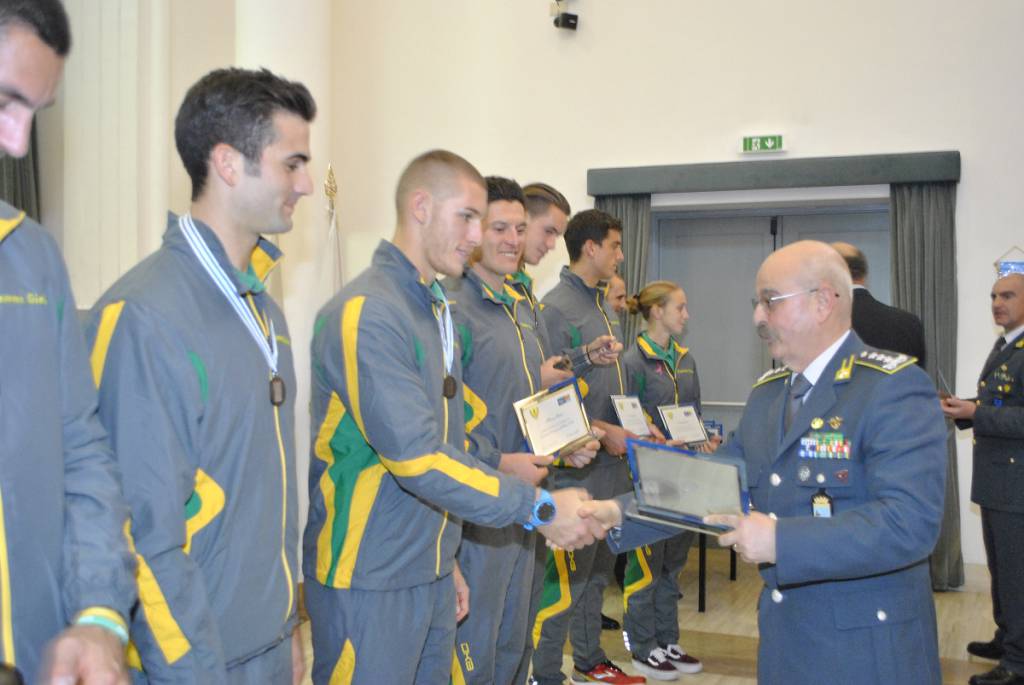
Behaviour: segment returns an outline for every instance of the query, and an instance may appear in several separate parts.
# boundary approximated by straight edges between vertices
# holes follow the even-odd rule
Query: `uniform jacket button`
[[[819,473],[816,478],[817,483],[822,484],[825,482],[826,478],[824,474]]]
[[[777,516],[774,512],[770,512],[768,515],[771,520],[777,520],[778,517]]]
[[[876,614],[877,617],[880,622],[885,622],[887,619],[887,614],[884,610],[880,609],[879,609]]]
[[[780,485],[781,481],[781,477],[776,473],[772,473],[770,477],[770,481],[772,485],[776,487]]]
[[[772,601],[775,603],[781,603],[783,600],[783,594],[777,589],[773,589],[771,595]]]

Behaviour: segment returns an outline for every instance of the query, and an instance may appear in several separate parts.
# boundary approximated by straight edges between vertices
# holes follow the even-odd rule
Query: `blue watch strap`
[[[546,525],[553,520],[557,512],[554,501],[551,495],[547,490],[541,489],[538,497],[534,502],[530,520],[522,526],[527,530],[533,530],[540,526]],[[541,518],[541,511],[546,508],[550,508],[550,514],[544,518]]]

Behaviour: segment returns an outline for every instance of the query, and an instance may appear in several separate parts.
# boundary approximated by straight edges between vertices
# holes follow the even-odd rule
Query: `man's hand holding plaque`
[[[537,455],[530,453],[502,453],[498,467],[498,471],[515,476],[527,483],[536,486],[548,475],[548,467],[553,461],[553,457],[545,455]]]
[[[572,378],[514,403],[514,408],[523,433],[533,453],[562,457],[570,455],[583,448],[594,439],[576,380]]]
[[[590,463],[595,457],[601,446],[600,440],[604,437],[604,431],[600,428],[592,424],[591,431],[593,435],[593,439],[571,454],[564,456],[563,459],[564,464],[576,468],[582,468]]]

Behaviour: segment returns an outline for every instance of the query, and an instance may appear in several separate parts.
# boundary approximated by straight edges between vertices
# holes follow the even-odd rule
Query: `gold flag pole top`
[[[329,210],[333,212],[335,209],[335,201],[338,189],[336,180],[332,165],[328,164],[327,176],[324,185],[324,191],[328,199],[329,206]]]

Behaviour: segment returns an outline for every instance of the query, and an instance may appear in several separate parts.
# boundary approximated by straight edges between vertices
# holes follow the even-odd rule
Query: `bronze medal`
[[[271,404],[276,407],[280,406],[285,402],[286,396],[286,387],[282,378],[275,374],[270,381],[269,387]]]
[[[450,375],[446,375],[443,382],[443,395],[446,399],[450,399],[454,398],[457,389],[457,385],[454,377]]]

